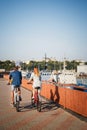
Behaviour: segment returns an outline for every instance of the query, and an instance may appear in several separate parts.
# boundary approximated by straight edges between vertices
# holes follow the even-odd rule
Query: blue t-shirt
[[[22,78],[22,75],[20,71],[16,70],[16,71],[11,72],[9,78],[10,79],[12,79],[12,85],[19,86],[20,86]]]

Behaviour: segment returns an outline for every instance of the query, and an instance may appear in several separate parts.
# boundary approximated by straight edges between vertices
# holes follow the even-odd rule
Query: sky
[[[72,60],[79,59],[87,61],[87,0],[0,0],[0,60],[15,60],[15,61],[19,60],[23,61],[30,60],[39,60],[43,59],[45,55],[50,58],[54,58],[57,60],[62,60],[65,58],[69,60]]]

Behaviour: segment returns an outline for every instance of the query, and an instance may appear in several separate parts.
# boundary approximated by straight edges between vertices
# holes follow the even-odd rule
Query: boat
[[[42,75],[51,75],[51,71],[48,71],[44,70],[39,73]]]
[[[58,81],[62,84],[77,84],[76,75],[74,72],[69,71],[65,70],[67,71],[64,71],[58,75]]]
[[[62,86],[67,88],[72,89],[83,91],[87,92],[87,88],[86,85],[82,84],[79,84],[77,81],[77,73],[75,71],[71,70],[66,70],[66,69],[65,65],[66,67],[65,61],[64,59],[64,64],[63,69],[59,75],[58,76],[58,82],[59,86]]]

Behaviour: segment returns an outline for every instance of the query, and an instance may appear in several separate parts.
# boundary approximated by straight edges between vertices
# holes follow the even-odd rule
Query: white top
[[[37,87],[41,87],[41,77],[36,75],[33,73],[32,72],[30,79],[28,80],[32,80],[33,78],[33,88]]]
[[[50,78],[56,82],[57,82],[58,79],[56,78],[58,78],[56,74],[51,74],[51,77]]]

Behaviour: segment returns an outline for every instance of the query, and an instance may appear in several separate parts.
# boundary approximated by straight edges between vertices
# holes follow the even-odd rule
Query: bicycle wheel
[[[37,111],[41,112],[41,102],[39,100],[37,103]]]
[[[19,112],[19,101],[17,101],[16,104],[16,111]]]
[[[19,102],[20,104],[19,99],[19,95],[16,95],[16,102],[15,107],[16,105],[16,111],[19,112]]]

